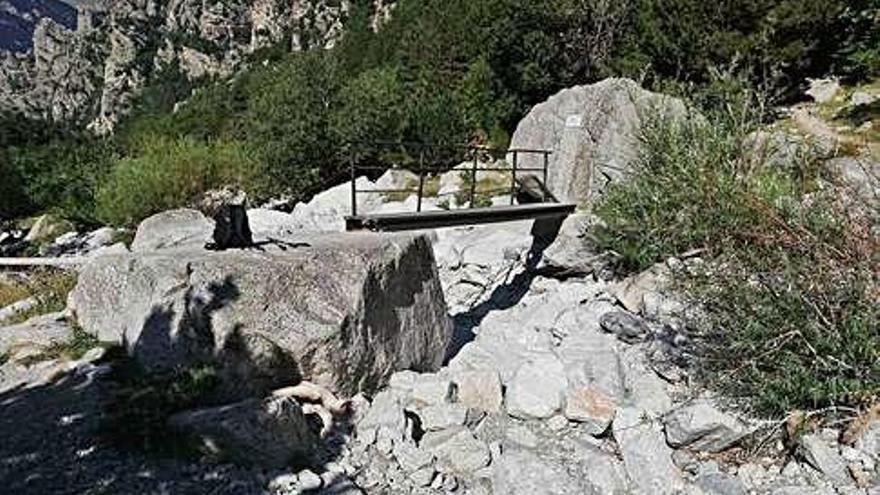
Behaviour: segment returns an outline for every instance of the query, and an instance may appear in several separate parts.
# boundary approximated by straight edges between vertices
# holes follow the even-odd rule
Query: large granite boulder
[[[307,245],[268,245],[258,249],[215,252],[179,249],[106,256],[84,267],[69,302],[80,326],[103,341],[120,341],[148,369],[163,370],[193,363],[215,362],[232,396],[251,396],[304,378],[347,396],[361,391],[372,392],[385,383],[393,372],[405,369],[427,371],[439,368],[451,336],[451,326],[430,243],[424,235],[314,234]]]
[[[633,168],[640,150],[639,130],[645,117],[681,118],[688,113],[684,103],[677,99],[645,90],[630,79],[610,78],[594,84],[565,89],[533,108],[517,127],[511,142],[511,149],[547,149],[553,152],[549,162],[548,189],[559,200],[585,205],[603,193],[609,184],[626,176]],[[518,156],[518,165],[524,167],[543,167],[543,156],[524,153]]]

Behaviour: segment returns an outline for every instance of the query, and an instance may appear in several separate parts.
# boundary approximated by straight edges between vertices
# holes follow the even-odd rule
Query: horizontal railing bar
[[[386,167],[355,166],[355,170],[361,170],[365,171],[372,170],[396,170],[400,171],[404,170],[416,173],[418,169],[398,168],[394,169],[390,169]],[[470,173],[472,169],[467,170],[451,168],[438,168],[424,168],[421,170],[425,173],[442,172],[449,172],[458,171],[464,173]],[[476,168],[476,172],[485,171],[512,172],[512,168],[495,167]],[[517,167],[517,171],[543,171],[543,168],[527,167]]]
[[[539,149],[519,148],[510,148],[506,150],[509,153],[515,152],[522,153],[536,153],[549,155],[554,153],[550,150]]]
[[[356,193],[385,193],[406,192],[417,192],[416,188],[411,189],[356,189]]]
[[[446,144],[403,141],[378,140],[374,141],[353,141],[346,144],[350,145],[384,147],[393,146],[427,148],[466,150],[474,150],[492,152],[505,153],[516,152],[529,153],[552,154],[552,150],[541,149],[519,148],[510,148],[504,149],[481,145],[464,145]]]

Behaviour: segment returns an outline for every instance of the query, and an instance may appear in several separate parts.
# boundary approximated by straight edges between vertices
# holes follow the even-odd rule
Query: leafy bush
[[[842,202],[836,191],[815,191],[816,170],[812,162],[793,163],[786,169],[755,166],[746,138],[761,113],[754,97],[740,94],[739,103],[720,107],[728,109],[685,121],[646,118],[639,172],[628,183],[614,187],[595,209],[606,225],[597,232],[597,244],[618,253],[620,271],[638,271],[668,257],[696,249],[705,249],[706,269],[680,272],[678,278],[685,293],[704,310],[705,318],[691,322],[700,367],[707,382],[739,397],[750,398],[759,411],[778,414],[794,408],[819,408],[831,405],[857,405],[870,400],[880,389],[880,332],[876,274],[880,272],[880,241],[871,229],[871,214],[861,214],[853,204]]]
[[[261,182],[261,165],[255,153],[241,142],[220,140],[201,142],[191,138],[175,138],[148,136],[143,139],[132,156],[118,159],[107,177],[99,187],[96,198],[98,215],[103,221],[116,225],[130,225],[152,214],[187,204],[208,190],[228,185],[259,193],[262,189]]]
[[[346,163],[342,160],[336,160],[334,154],[340,144],[333,141],[328,126],[328,116],[342,81],[335,60],[327,53],[317,51],[292,55],[276,66],[265,67],[250,76],[246,86],[247,107],[242,120],[243,136],[259,148],[260,156],[265,159],[268,173],[274,183],[282,184],[291,192],[298,194],[317,192],[321,185],[321,179],[331,176]]]
[[[95,223],[93,197],[97,181],[104,172],[112,154],[112,144],[106,140],[77,134],[51,123],[39,122],[15,115],[0,116],[0,173],[4,179],[0,187],[0,218],[12,218],[50,210],[72,221],[88,224]]]

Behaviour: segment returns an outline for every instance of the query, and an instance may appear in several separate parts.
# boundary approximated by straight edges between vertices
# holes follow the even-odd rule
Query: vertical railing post
[[[513,150],[511,179],[510,204],[514,205],[515,200],[516,182],[516,175],[518,163],[518,154],[517,150]]]
[[[417,212],[421,212],[422,208],[422,200],[424,185],[424,151],[420,149],[419,164],[419,183],[418,187],[417,208]]]
[[[351,213],[352,217],[357,217],[357,202],[356,175],[355,158],[353,149],[349,149],[349,160],[351,180]]]
[[[543,153],[543,181],[542,183],[543,187],[542,192],[543,198],[543,202],[547,202],[549,198],[548,197],[549,190],[547,182],[548,180],[549,154],[549,152],[545,151]]]
[[[473,160],[471,172],[470,195],[470,199],[469,208],[474,208],[477,179],[478,159],[479,161],[478,149],[473,147]]]

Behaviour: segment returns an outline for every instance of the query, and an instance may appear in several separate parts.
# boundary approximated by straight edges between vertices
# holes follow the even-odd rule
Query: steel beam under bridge
[[[453,210],[447,210],[378,214],[372,214],[346,217],[346,230],[398,231],[428,229],[456,226],[493,223],[553,217],[566,217],[575,211],[576,205],[567,203],[537,203],[507,206],[499,206]]]

